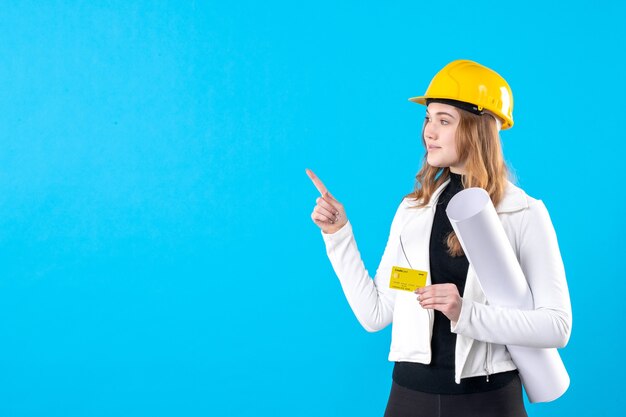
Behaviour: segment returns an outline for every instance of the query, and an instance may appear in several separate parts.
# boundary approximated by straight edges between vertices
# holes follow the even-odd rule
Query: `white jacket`
[[[451,323],[451,331],[457,334],[455,352],[455,381],[459,384],[461,378],[503,372],[516,368],[504,344],[543,348],[564,347],[569,340],[572,320],[570,300],[564,269],[554,229],[544,204],[528,195],[509,181],[504,195],[496,210],[530,287],[534,302],[534,310],[523,310],[490,306],[482,290],[471,265],[468,270],[459,320]],[[393,321],[389,360],[429,364],[431,360],[431,340],[434,317],[433,311],[421,308],[415,293],[390,289],[389,282],[392,266],[410,267],[400,247],[400,236],[412,268],[429,272],[426,285],[430,285],[429,242],[438,197],[449,181],[437,188],[427,207],[408,209],[416,203],[405,198],[399,206],[392,222],[389,238],[375,277],[371,279],[360,257],[350,222],[333,234],[322,233],[329,259],[340,281],[348,302],[361,325],[370,332],[381,330]]]

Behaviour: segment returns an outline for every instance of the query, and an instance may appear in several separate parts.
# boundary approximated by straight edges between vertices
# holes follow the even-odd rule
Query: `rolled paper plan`
[[[524,274],[488,194],[485,190],[478,188],[469,188],[459,192],[450,200],[446,212],[468,260],[475,272],[481,287],[490,304],[497,306],[530,310],[534,308],[533,298]],[[528,397],[531,403],[552,401],[558,398],[568,389],[570,378],[556,348],[535,348],[512,345],[506,346],[517,367]]]

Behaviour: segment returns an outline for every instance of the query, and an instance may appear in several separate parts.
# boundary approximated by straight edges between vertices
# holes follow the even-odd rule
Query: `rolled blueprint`
[[[469,188],[459,192],[450,200],[446,212],[468,260],[476,274],[481,287],[491,305],[529,310],[534,308],[533,298],[525,277],[489,196],[487,192],[480,188]],[[530,402],[546,402],[556,400],[568,389],[570,379],[556,348],[536,348],[507,345],[508,350],[517,367]]]

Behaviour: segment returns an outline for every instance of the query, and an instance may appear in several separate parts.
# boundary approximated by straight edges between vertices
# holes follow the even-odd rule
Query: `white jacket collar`
[[[502,213],[513,212],[524,209],[529,207],[526,193],[524,191],[507,180],[504,196],[496,208],[496,213]],[[439,196],[443,190],[450,181],[450,179],[448,179],[438,187],[434,192],[429,202],[425,207],[431,207],[434,212]]]

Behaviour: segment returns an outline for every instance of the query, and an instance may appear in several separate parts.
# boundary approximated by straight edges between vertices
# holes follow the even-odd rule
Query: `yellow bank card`
[[[392,267],[390,282],[390,288],[395,289],[414,292],[418,288],[426,286],[427,271],[423,271],[406,268],[395,266]]]

